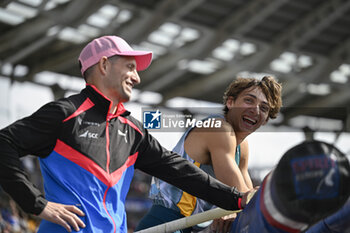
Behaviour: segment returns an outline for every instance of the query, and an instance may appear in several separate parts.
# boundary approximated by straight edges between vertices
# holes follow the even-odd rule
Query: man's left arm
[[[248,142],[246,138],[241,144],[241,156],[239,166],[240,169],[245,182],[245,183],[249,189],[251,189],[253,188],[253,184],[248,171],[249,150]]]
[[[151,175],[159,178],[191,194],[209,202],[219,207],[229,210],[236,210],[241,209],[245,205],[243,193],[238,192],[237,188],[226,185],[212,177],[190,162],[179,155],[163,148],[156,139],[151,136],[147,131],[145,131],[144,138],[140,146],[139,155],[135,164],[135,167]]]

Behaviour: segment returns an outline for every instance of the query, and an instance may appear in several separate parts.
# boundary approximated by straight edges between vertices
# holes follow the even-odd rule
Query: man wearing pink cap
[[[129,101],[133,86],[141,82],[137,71],[144,70],[151,64],[152,52],[133,50],[122,38],[115,36],[104,36],[91,41],[82,51],[79,58],[82,74],[87,83],[86,87],[78,94],[46,104],[33,114],[14,123],[0,131],[0,185],[26,212],[38,215],[42,220],[38,233],[75,231],[84,232],[127,232],[127,226],[125,208],[125,200],[135,168],[168,182],[190,193],[225,209],[235,210],[245,206],[247,193],[239,193],[236,188],[224,185],[178,155],[163,148],[123,106],[123,102]],[[19,158],[29,154],[36,155],[39,159],[44,180],[45,196],[30,182],[21,167]]]

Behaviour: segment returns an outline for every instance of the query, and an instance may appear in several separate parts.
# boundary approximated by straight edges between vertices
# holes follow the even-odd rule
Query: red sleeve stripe
[[[79,107],[74,113],[62,121],[65,122],[77,116],[86,111],[95,105],[94,104],[88,97]]]
[[[142,132],[134,123],[127,119],[123,117],[119,116],[118,118],[121,122],[129,125],[137,131],[143,136],[143,133]]]

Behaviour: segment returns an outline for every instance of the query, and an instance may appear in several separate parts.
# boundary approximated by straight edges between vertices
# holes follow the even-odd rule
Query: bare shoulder
[[[207,147],[211,145],[212,146],[223,146],[220,144],[227,144],[227,143],[231,144],[231,142],[236,140],[235,137],[236,136],[234,131],[232,127],[228,122],[223,119],[219,118],[214,118],[217,122],[217,124],[210,127],[207,127],[195,128],[192,133],[192,137],[195,137],[205,143]]]
[[[210,122],[209,120],[206,126],[204,122],[202,127],[197,127],[192,131],[199,132],[205,132],[209,133],[222,132],[230,133],[233,132],[233,128],[232,127],[228,122],[221,118],[210,118]]]
[[[223,149],[223,148],[231,145],[233,140],[235,141],[232,127],[224,120],[220,118],[215,118],[216,124],[217,125],[213,124],[208,127],[197,127],[192,130],[191,131],[186,138],[185,143],[185,149],[188,155],[193,159],[199,162],[206,164],[210,164],[210,156],[211,152],[217,148]]]

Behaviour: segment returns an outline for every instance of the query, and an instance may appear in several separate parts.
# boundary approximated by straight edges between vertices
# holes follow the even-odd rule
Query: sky
[[[48,102],[53,101],[54,97],[50,88],[28,82],[20,83],[16,82],[11,85],[8,78],[0,76],[0,128],[4,127],[18,119],[30,115],[40,107]],[[296,145],[304,140],[304,134],[300,132],[286,128],[275,128],[268,124],[258,131],[248,136],[250,156],[249,161],[249,167],[259,170],[262,177],[277,164],[282,155],[290,148]],[[166,148],[171,150],[177,142],[181,136],[183,132],[156,132],[152,131],[151,134]],[[147,104],[141,104],[139,100],[138,102],[130,102],[125,104],[126,109],[130,111],[134,117],[142,121],[142,115],[143,107],[147,107]],[[343,133],[337,141],[336,146],[349,157],[350,153],[350,135]],[[182,98],[178,98],[170,104],[178,107],[190,104],[202,106],[203,102],[190,101]],[[315,133],[315,139],[325,141],[329,143],[333,143],[335,139],[335,135],[330,133]],[[141,102],[150,103],[157,97],[157,94],[149,93],[143,96]],[[80,89],[84,88],[84,83],[81,83],[75,88]],[[134,95],[138,95],[136,89]]]

